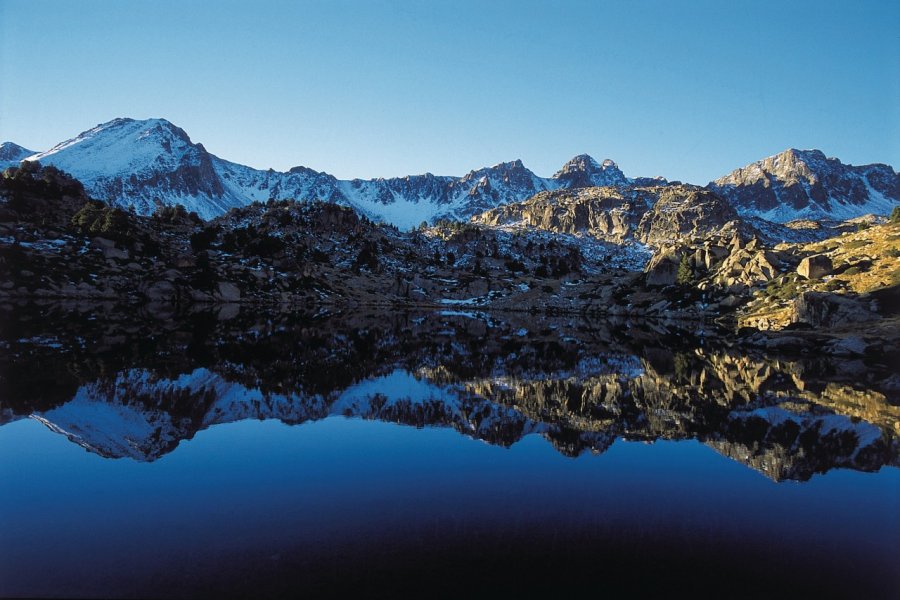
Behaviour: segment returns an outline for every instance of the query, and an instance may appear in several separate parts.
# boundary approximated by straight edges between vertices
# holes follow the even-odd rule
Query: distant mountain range
[[[221,159],[190,139],[186,132],[164,119],[137,120],[121,118],[97,126],[40,154],[7,141],[0,146],[0,169],[27,159],[58,167],[82,181],[91,196],[124,207],[133,207],[140,214],[151,214],[157,206],[179,204],[207,219],[233,208],[268,199],[318,199],[349,206],[372,219],[407,228],[440,218],[463,220],[499,206],[524,200],[541,192],[595,186],[642,187],[667,185],[665,178],[627,178],[611,159],[598,162],[586,154],[574,157],[550,178],[539,177],[517,160],[475,170],[462,177],[427,174],[393,178],[340,180],[331,175],[305,167],[295,167],[286,172],[256,169]],[[844,219],[871,213],[886,214],[900,202],[900,177],[890,166],[878,164],[858,167],[846,165],[815,150],[790,150],[742,168],[711,183],[708,187],[731,202],[739,213],[782,223],[799,218]]]

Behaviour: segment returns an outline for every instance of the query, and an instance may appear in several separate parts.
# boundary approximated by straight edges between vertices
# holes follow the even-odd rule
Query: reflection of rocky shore
[[[776,480],[803,480],[836,467],[869,471],[897,464],[900,427],[896,374],[858,361],[793,360],[741,354],[681,332],[630,322],[598,322],[464,311],[406,314],[310,315],[254,312],[202,313],[161,320],[157,316],[136,317],[95,306],[78,311],[48,306],[39,311],[21,309],[3,314],[0,423],[30,416],[103,456],[155,460],[211,425],[249,419],[277,419],[293,425],[337,414],[421,426],[451,427],[465,435],[507,447],[530,433],[542,435],[565,455],[605,451],[617,438],[646,441],[696,439]]]

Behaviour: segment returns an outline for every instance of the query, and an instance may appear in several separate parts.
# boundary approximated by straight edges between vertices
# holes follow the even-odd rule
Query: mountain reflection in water
[[[603,452],[616,440],[697,440],[775,480],[805,480],[836,467],[870,471],[898,463],[900,424],[896,376],[887,368],[850,361],[752,356],[723,344],[645,323],[588,321],[454,311],[413,314],[200,313],[167,320],[91,311],[80,317],[62,312],[59,320],[21,312],[5,316],[2,423],[29,416],[100,456],[152,461],[176,449],[180,442],[213,425],[249,419],[276,419],[292,425],[337,415],[412,425],[455,428],[460,434],[508,447],[530,433],[544,436],[565,456]]]
[[[366,488],[362,457],[336,466],[329,485],[346,491],[319,525],[303,524],[308,546],[291,560],[290,577],[246,547],[224,560],[230,569],[240,555],[245,587],[223,579],[209,589],[225,546],[207,548],[207,573],[185,572],[162,588],[127,587],[136,566],[120,567],[118,584],[60,579],[57,587],[30,586],[8,568],[0,569],[0,595],[66,594],[111,595],[195,595],[206,589],[221,593],[285,592],[292,581],[320,593],[377,582],[396,592],[383,578],[401,576],[413,586],[429,584],[452,563],[484,579],[486,561],[512,573],[561,568],[559,552],[573,551],[572,566],[584,570],[590,556],[616,569],[635,570],[646,561],[656,564],[653,591],[665,590],[662,581],[712,569],[720,574],[691,577],[690,586],[748,578],[761,586],[729,590],[728,595],[887,589],[897,583],[883,561],[896,549],[897,518],[878,510],[864,516],[803,510],[723,465],[740,463],[776,482],[803,482],[813,500],[828,487],[837,508],[849,492],[837,471],[878,472],[873,503],[895,505],[900,425],[897,376],[892,365],[820,359],[812,355],[787,357],[750,354],[724,340],[646,322],[602,321],[456,310],[397,314],[370,310],[269,312],[232,308],[181,315],[119,311],[113,307],[48,305],[5,309],[0,316],[0,441],[18,439],[24,419],[33,419],[97,456],[127,460],[127,472],[140,479],[141,463],[163,464],[203,439],[227,439],[251,426],[283,446],[259,451],[255,463],[292,472],[273,455],[329,431],[318,447],[368,444],[371,456],[387,456],[396,441],[434,462],[434,474],[412,456],[391,459],[417,473],[380,487]],[[704,490],[707,504],[714,493],[745,495],[744,503],[762,498],[799,528],[795,540],[775,549],[764,519],[745,506],[742,515],[718,505],[714,514],[693,514],[690,500],[672,497],[692,486]],[[827,544],[847,544],[856,566],[811,585],[805,578],[843,553],[788,546],[821,536],[819,519],[837,515],[855,532],[874,528],[883,538],[865,540],[843,530],[827,539]],[[477,439],[491,446],[520,448],[507,469],[535,481],[556,482],[552,493],[499,474],[484,480],[475,466],[489,456],[460,442]],[[411,521],[432,519],[424,529],[393,523],[386,534],[385,516],[346,506],[357,485],[369,495],[387,494]],[[608,481],[581,482],[578,456],[602,453],[593,464],[612,469]],[[637,519],[645,519],[649,510],[657,520],[625,535],[612,516],[622,511]],[[595,485],[608,485],[605,509],[573,518],[589,507],[577,504],[579,492],[597,504]],[[741,556],[772,569],[769,580],[738,569]],[[291,436],[252,424],[261,420],[299,426]],[[764,561],[783,555],[798,560],[788,575]],[[486,504],[449,493],[451,483],[481,494]],[[28,512],[12,493],[2,507],[8,515]],[[560,464],[537,452],[535,440],[552,444]],[[396,564],[420,553],[422,544],[430,546],[428,563]],[[45,552],[36,533],[21,529],[21,540],[34,542],[33,554]],[[453,452],[462,463],[473,457],[463,480],[453,469]],[[575,503],[552,519],[544,511],[560,501]],[[497,512],[504,503],[521,515],[514,524]],[[355,580],[331,561],[351,561],[358,575]],[[690,522],[689,533],[671,529],[675,515]],[[216,454],[227,465],[237,451],[223,445]],[[518,495],[492,503],[501,484]],[[459,441],[436,456],[429,443],[451,444],[449,434]],[[219,497],[235,503],[243,492],[225,488]],[[633,450],[633,442],[656,442],[654,452]],[[366,424],[400,424],[400,430],[364,429]],[[429,502],[406,506],[403,497],[426,495]],[[344,538],[321,523],[358,532]],[[81,461],[84,478],[100,467]],[[279,535],[255,532],[273,546]],[[266,589],[250,571],[267,574]],[[207,461],[191,469],[223,469]],[[423,438],[413,427],[442,434]],[[326,528],[314,545],[315,526]],[[462,504],[443,504],[442,493]],[[868,572],[863,583],[848,575]],[[11,525],[4,547],[18,530]],[[304,446],[309,462],[317,451]]]

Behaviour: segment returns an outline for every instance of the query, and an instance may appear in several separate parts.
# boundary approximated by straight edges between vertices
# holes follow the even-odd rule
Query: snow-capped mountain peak
[[[818,149],[802,150],[791,148],[780,153],[752,163],[710,183],[709,187],[729,200],[741,214],[758,216],[770,221],[781,222],[804,218],[819,219],[849,219],[871,213],[888,214],[900,201],[900,177],[889,165],[877,164],[855,166],[843,163],[836,158],[829,158]]]
[[[208,218],[220,214],[232,206],[247,204],[245,197],[229,196],[213,166],[213,158],[202,145],[193,143],[185,131],[164,119],[137,120],[128,118],[119,118],[99,125],[55,146],[48,151],[32,155],[25,159],[55,166],[80,179],[91,196],[146,214],[152,213],[157,206],[179,204]]]
[[[137,120],[126,118],[118,118],[109,122],[101,124],[53,147],[48,151],[32,155],[27,160],[39,161],[43,164],[51,164],[75,175],[87,184],[89,179],[104,178],[127,172],[138,174],[174,167],[193,149],[197,150],[185,132],[164,119]]]
[[[12,142],[7,141],[0,144],[0,169],[4,169],[10,166],[16,166],[24,159],[36,153]]]

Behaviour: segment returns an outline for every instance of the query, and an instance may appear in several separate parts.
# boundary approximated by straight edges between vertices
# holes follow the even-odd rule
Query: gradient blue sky
[[[849,163],[885,162],[900,166],[900,2],[764,2],[684,1],[589,2],[337,1],[322,2],[78,1],[0,0],[0,138],[41,151],[94,125],[119,116],[168,118],[216,155],[259,168],[305,165],[343,178],[389,176],[426,172],[460,175],[471,169],[517,158],[545,177],[576,153],[615,159],[626,173],[704,183],[739,166],[790,147],[818,148]]]

